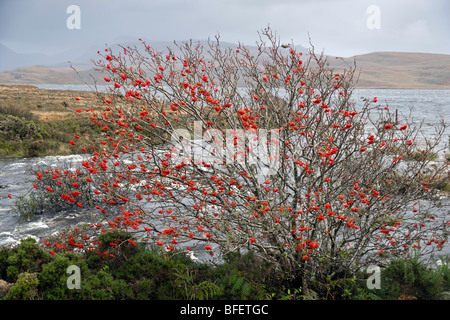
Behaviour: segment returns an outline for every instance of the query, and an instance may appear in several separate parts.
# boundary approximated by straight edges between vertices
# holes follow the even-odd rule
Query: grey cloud
[[[327,54],[347,56],[375,51],[418,51],[450,54],[450,46],[447,41],[450,24],[447,17],[450,7],[447,0],[431,0],[427,1],[411,0],[343,0],[339,1],[325,0],[316,1],[308,0],[299,1],[293,0],[177,0],[127,1],[111,0],[107,1],[69,0],[26,1],[3,0],[0,3],[0,42],[17,51],[46,53],[59,52],[73,48],[88,48],[93,45],[100,47],[117,39],[125,37],[137,39],[142,37],[148,40],[166,40],[203,39],[220,34],[222,41],[254,44],[258,37],[257,32],[268,25],[275,31],[283,42],[293,40],[294,44],[308,46],[308,34],[316,48],[325,50]],[[67,17],[66,8],[71,4],[78,4],[81,10],[81,30],[68,30],[65,25]],[[366,10],[369,5],[377,5],[381,11],[381,30],[369,30],[365,24],[368,17]]]

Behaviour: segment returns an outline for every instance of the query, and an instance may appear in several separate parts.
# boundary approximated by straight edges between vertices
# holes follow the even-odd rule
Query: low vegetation
[[[405,259],[392,259],[387,267],[381,269],[381,289],[367,289],[367,275],[364,271],[352,278],[323,281],[313,281],[308,295],[302,294],[301,289],[295,281],[290,280],[275,272],[271,265],[259,259],[250,253],[244,254],[235,253],[225,257],[224,263],[215,265],[193,261],[183,251],[166,252],[155,247],[150,248],[140,243],[131,244],[131,234],[116,231],[105,232],[98,240],[106,245],[117,240],[120,244],[114,258],[93,252],[80,254],[70,251],[56,253],[38,244],[34,238],[23,239],[16,247],[0,249],[0,277],[8,283],[8,288],[0,298],[6,300],[86,300],[95,299],[106,300],[141,299],[226,300],[350,300],[431,299],[435,300],[447,299],[450,289],[450,273],[448,262],[444,261],[438,268],[430,268],[416,257]],[[72,265],[78,265],[81,274],[80,289],[69,289],[67,283],[68,277],[67,268]]]
[[[40,89],[30,86],[14,86],[0,85],[0,158],[13,157],[17,158],[53,155],[64,155],[77,153],[81,151],[68,143],[76,135],[90,134],[94,135],[100,131],[91,122],[87,117],[80,117],[75,110],[84,104],[78,102],[73,104],[74,98],[79,92]]]

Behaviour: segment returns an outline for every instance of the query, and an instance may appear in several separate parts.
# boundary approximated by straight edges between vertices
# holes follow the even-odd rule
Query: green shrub
[[[0,279],[6,279],[6,270],[8,266],[8,262],[7,262],[10,251],[11,250],[5,247],[6,248],[0,248]]]
[[[86,254],[86,258],[89,268],[100,269],[104,266],[107,265],[115,270],[121,266],[128,258],[133,258],[140,249],[141,251],[141,246],[135,246],[127,241],[132,239],[132,235],[127,232],[114,229],[115,230],[110,230],[105,233],[98,236],[98,245],[97,252],[107,252],[110,254],[114,255],[114,258],[106,258],[94,252],[89,252]]]
[[[40,274],[39,275],[39,289],[43,294],[43,298],[48,300],[75,299],[84,299],[84,293],[76,289],[69,289],[67,285],[67,279],[71,276],[67,272],[68,267],[71,265],[77,265],[80,269],[82,279],[81,284],[83,285],[85,281],[84,278],[88,276],[90,273],[85,262],[80,259],[80,257],[72,253],[60,253],[54,255],[54,259],[50,262],[44,265]]]
[[[48,137],[48,133],[43,129],[41,125],[32,120],[28,120],[24,118],[16,116],[10,115],[6,115],[0,114],[0,134],[7,139],[26,140],[31,139],[37,135],[43,136],[44,135]]]
[[[225,255],[225,263],[217,266],[210,271],[209,277],[217,280],[217,284],[223,288],[221,298],[233,300],[234,299],[242,300],[251,299],[265,299],[268,295],[268,288],[273,291],[275,282],[280,279],[275,279],[273,271],[271,267],[268,263],[258,259],[250,252],[243,254],[238,252]]]
[[[94,274],[89,276],[85,279],[82,280],[81,291],[83,295],[83,299],[102,300],[115,300],[132,299],[134,298],[132,290],[128,283],[122,279],[115,279],[113,275],[108,272],[108,268],[103,268]]]
[[[185,270],[193,264],[191,260],[183,254],[176,254],[170,255],[164,254],[157,248],[148,248],[138,243],[135,246],[127,241],[132,238],[129,233],[117,230],[113,230],[99,236],[99,244],[98,252],[107,252],[114,255],[114,258],[102,256],[92,252],[87,253],[85,260],[90,270],[101,270],[101,273],[88,281],[90,287],[93,291],[89,293],[97,298],[105,297],[111,294],[115,298],[158,299],[183,299],[185,296],[182,286],[176,280],[180,270]],[[97,286],[98,278],[108,282],[113,287],[107,292],[103,291]],[[121,287],[125,282],[131,291],[125,290]],[[111,247],[111,243],[117,244]],[[109,275],[104,274],[107,271]]]
[[[144,290],[148,299],[184,299],[184,294],[183,287],[175,281],[178,279],[176,275],[181,271],[187,268],[185,261],[180,261],[180,255],[168,256],[164,256],[157,248],[147,249],[143,246],[138,248],[134,255],[129,258],[116,269],[116,276],[123,279],[129,283],[133,283],[137,279],[141,279],[145,282],[133,284],[133,289],[138,296],[142,296],[140,290]]]
[[[444,278],[442,273],[439,269],[435,269],[426,266],[425,262],[420,260],[418,256],[393,259],[390,264],[381,271],[381,289],[372,292],[372,298],[379,299],[398,299],[401,295],[410,296],[423,300],[434,300],[439,299],[444,288],[443,284]]]
[[[97,136],[102,133],[101,129],[94,126],[90,120],[85,118],[77,119],[73,119],[57,120],[49,122],[41,122],[35,117],[31,113],[14,111],[14,108],[4,108],[0,106],[0,156],[7,157],[29,157],[53,155],[62,155],[80,153],[79,147],[68,144],[74,135],[81,135],[88,134],[92,136]]]
[[[175,272],[173,274],[175,277],[174,284],[184,290],[184,300],[206,300],[215,297],[220,296],[223,290],[224,289],[212,281],[206,280],[200,281],[197,276],[198,270],[187,267],[185,268],[174,269]]]
[[[2,264],[3,265],[2,276],[8,282],[15,282],[17,279],[19,274],[25,272],[33,273],[37,272],[38,273],[42,270],[42,266],[46,263],[50,261],[51,257],[49,253],[39,248],[34,238],[29,237],[21,240],[20,244],[18,247],[10,249],[7,254],[4,251],[1,256]]]
[[[448,257],[446,258],[441,258],[441,264],[442,265],[438,266],[437,271],[438,272],[441,274],[442,278],[442,282],[443,290],[448,291],[450,291],[450,266],[449,259]]]
[[[25,272],[18,275],[16,283],[13,285],[4,298],[6,300],[35,300],[38,296],[38,286],[39,282],[38,277],[38,273],[31,273]]]
[[[235,300],[286,299],[398,299],[402,294],[422,299],[441,299],[444,292],[450,291],[450,271],[446,260],[439,268],[430,268],[416,256],[403,259],[394,259],[381,272],[381,289],[368,290],[365,281],[358,281],[368,276],[363,273],[351,278],[342,278],[330,275],[327,279],[316,279],[311,283],[310,294],[306,296],[299,284],[275,273],[271,265],[259,259],[250,252],[226,254],[223,263],[218,265],[194,262],[182,251],[166,252],[159,247],[147,247],[137,242],[135,246],[127,241],[133,237],[130,233],[114,230],[98,236],[99,250],[114,253],[115,258],[93,252],[79,253],[62,252],[51,255],[37,245],[36,240],[29,238],[22,240],[18,247],[0,249],[0,276],[8,282],[15,283],[5,299],[85,300],[162,299],[204,300],[219,299]],[[78,265],[81,273],[81,289],[69,289],[67,283],[69,276],[67,270],[70,265]],[[117,245],[111,246],[114,241]]]

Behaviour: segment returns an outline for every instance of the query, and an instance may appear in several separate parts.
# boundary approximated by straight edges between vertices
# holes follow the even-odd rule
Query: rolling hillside
[[[330,64],[338,72],[347,65],[353,65],[354,59],[360,72],[357,88],[431,89],[450,89],[450,55],[440,54],[396,52],[377,52],[346,58],[329,57]],[[58,68],[47,65],[29,66],[0,72],[0,83],[7,84],[81,84],[82,80],[71,67],[67,66]],[[78,68],[81,75],[88,81],[92,74],[96,79],[101,79],[100,75],[96,74],[94,70],[85,68],[90,65],[85,55],[81,65],[83,69]],[[225,44],[225,46],[237,46],[233,44]]]
[[[450,89],[450,55],[422,53],[384,52],[377,52],[344,59],[345,63],[352,64],[354,59],[356,59],[356,65],[361,71],[358,83],[358,87],[363,88],[386,88],[419,89]],[[337,67],[341,67],[345,64],[338,59],[329,59],[332,65]]]

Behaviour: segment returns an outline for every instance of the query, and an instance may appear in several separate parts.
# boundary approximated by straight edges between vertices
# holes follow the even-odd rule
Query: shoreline
[[[53,87],[65,87],[63,86],[72,87],[81,87],[96,86],[93,84],[65,83],[59,84],[57,83],[0,83],[0,87],[4,86],[8,87],[29,88],[43,90],[59,91],[82,92],[93,92],[89,90],[72,89],[50,88]],[[417,90],[430,91],[450,91],[450,88],[446,87],[439,88],[417,87],[382,87],[360,86],[356,85],[354,89],[357,90],[398,90],[413,91]],[[102,87],[109,88],[109,85],[97,85],[97,87]]]
[[[79,114],[76,109],[87,109],[98,103],[98,98],[94,92],[82,91],[40,89],[33,85],[6,85],[0,84],[0,133],[0,158],[17,158],[56,155],[66,155],[78,152],[69,142],[73,135],[85,133],[93,134],[96,132],[87,114]]]

